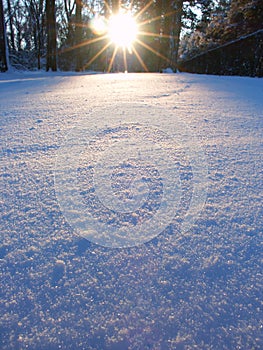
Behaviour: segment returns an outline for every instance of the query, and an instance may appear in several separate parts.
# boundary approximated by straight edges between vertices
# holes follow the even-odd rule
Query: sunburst
[[[176,11],[172,11],[164,15],[160,15],[150,19],[144,20],[140,22],[139,18],[151,7],[155,0],[151,0],[141,9],[136,13],[134,13],[133,5],[133,1],[131,1],[128,7],[124,8],[119,4],[118,12],[113,14],[108,3],[105,0],[105,3],[107,10],[110,14],[109,18],[95,14],[93,19],[89,25],[95,37],[72,47],[71,49],[94,44],[95,42],[106,41],[105,45],[100,49],[94,55],[83,67],[84,70],[89,66],[110,47],[113,46],[112,56],[109,61],[107,69],[108,73],[112,70],[114,62],[118,53],[122,52],[124,70],[127,71],[128,64],[127,61],[127,52],[134,54],[139,63],[144,71],[149,71],[149,69],[138,51],[140,46],[166,61],[168,65],[171,63],[169,58],[145,42],[145,37],[161,38],[171,38],[171,34],[160,33],[143,30],[146,25],[152,24],[157,21],[166,17],[173,15]]]

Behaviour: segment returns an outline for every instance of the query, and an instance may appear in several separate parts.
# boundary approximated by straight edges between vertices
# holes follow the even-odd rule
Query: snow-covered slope
[[[185,74],[103,74],[99,75],[24,73],[0,74],[1,196],[1,235],[0,258],[1,274],[0,349],[141,349],[259,349],[263,348],[262,331],[262,217],[262,141],[263,79],[205,76]]]

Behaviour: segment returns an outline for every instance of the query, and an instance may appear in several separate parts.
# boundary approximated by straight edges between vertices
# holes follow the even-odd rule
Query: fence
[[[254,33],[247,35],[236,40],[196,56],[188,60],[179,62],[178,67],[179,71],[204,74],[227,75],[233,75],[257,77],[263,77],[263,29]]]

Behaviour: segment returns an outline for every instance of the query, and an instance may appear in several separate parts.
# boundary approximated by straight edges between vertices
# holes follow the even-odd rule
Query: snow
[[[169,73],[169,74],[174,72],[172,68],[168,67],[169,68],[162,69],[162,73]]]
[[[193,349],[262,349],[262,269],[260,263],[262,235],[262,140],[263,80],[255,78],[210,76],[185,74],[135,74],[25,73],[14,72],[0,74],[1,194],[1,235],[0,258],[1,271],[0,338],[1,349]]]

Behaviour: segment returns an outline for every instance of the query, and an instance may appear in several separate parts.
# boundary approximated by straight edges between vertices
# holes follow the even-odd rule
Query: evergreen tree
[[[263,4],[262,0],[235,0],[237,1],[232,1],[228,15],[228,21],[225,34],[225,40],[229,40],[237,38],[243,35],[249,34],[263,28]]]

